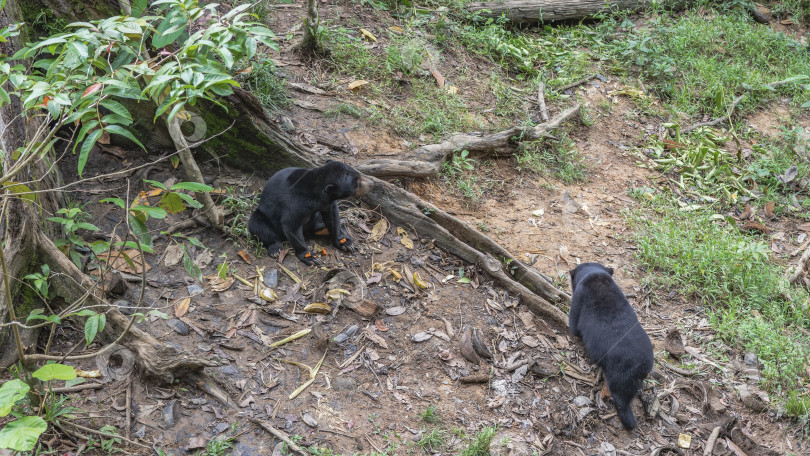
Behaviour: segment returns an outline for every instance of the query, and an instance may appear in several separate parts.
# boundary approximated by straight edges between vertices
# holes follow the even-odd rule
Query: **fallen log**
[[[522,301],[533,313],[560,328],[567,329],[567,314],[562,308],[566,310],[570,303],[570,296],[553,285],[548,277],[516,260],[508,251],[468,224],[450,215],[428,202],[422,200],[417,196],[388,182],[371,177],[375,182],[374,189],[362,198],[365,203],[380,210],[390,221],[403,226],[410,226],[422,236],[433,238],[438,247],[470,263],[477,264],[500,286],[509,292],[520,296]]]
[[[657,2],[646,0],[618,0],[614,1],[596,0],[506,0],[491,2],[474,2],[467,5],[469,12],[478,13],[483,17],[496,18],[503,16],[515,23],[533,23],[540,22],[545,23],[559,21],[591,18],[601,12],[608,11],[635,11],[643,9]],[[677,0],[664,2],[666,7],[679,7],[686,2]]]
[[[563,123],[577,116],[580,112],[580,105],[575,105],[549,121],[532,127],[523,127],[517,126],[489,135],[479,135],[456,133],[440,143],[422,146],[416,149],[411,155],[399,160],[387,159],[371,159],[359,163],[354,167],[365,174],[378,177],[427,177],[435,175],[440,172],[443,164],[453,152],[460,150],[466,150],[470,152],[485,152],[491,155],[507,155],[514,152],[516,145],[515,140],[523,141],[540,139],[547,136],[549,132],[560,127]]]

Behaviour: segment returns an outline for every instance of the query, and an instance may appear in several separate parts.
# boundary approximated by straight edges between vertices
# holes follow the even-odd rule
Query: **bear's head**
[[[345,163],[329,160],[320,169],[323,181],[326,184],[323,189],[326,199],[333,201],[347,198],[353,196],[361,196],[369,192],[372,188],[374,184],[373,180],[363,175]]]

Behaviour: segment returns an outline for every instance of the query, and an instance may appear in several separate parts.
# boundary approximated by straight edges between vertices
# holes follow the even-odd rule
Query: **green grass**
[[[441,418],[439,415],[438,411],[435,406],[431,404],[426,409],[423,413],[420,414],[420,418],[426,423],[432,424],[436,424],[441,422]]]
[[[446,443],[447,435],[446,431],[439,428],[435,428],[429,432],[424,431],[422,436],[416,443],[422,451],[430,454],[438,452],[442,450]]]
[[[663,196],[657,196],[651,206],[659,217],[650,217],[649,211],[640,211],[630,216],[640,263],[648,268],[648,280],[665,293],[674,290],[701,305],[712,325],[727,343],[757,353],[764,366],[765,385],[773,392],[783,396],[792,391],[802,392],[802,382],[808,377],[804,367],[810,353],[810,339],[796,327],[810,328],[810,315],[805,304],[810,295],[803,289],[790,287],[783,276],[783,268],[771,262],[768,244],[753,236],[741,234],[734,225],[718,220],[710,210],[683,212]]]
[[[273,111],[281,109],[289,104],[289,100],[285,84],[275,73],[277,68],[270,58],[264,58],[253,63],[251,71],[240,78],[245,89],[256,95],[264,108]]]
[[[539,174],[552,176],[567,184],[586,180],[588,171],[586,160],[579,152],[575,143],[564,131],[559,140],[541,140],[521,143],[519,152],[515,155],[517,170],[528,170]]]
[[[616,18],[597,27],[602,36],[596,47],[601,58],[608,59],[613,58],[638,72],[652,90],[676,112],[691,118],[705,114],[721,116],[735,97],[745,92],[749,93],[738,108],[738,112],[749,112],[766,101],[781,95],[790,97],[798,105],[810,100],[810,93],[798,83],[785,85],[775,91],[764,89],[762,85],[799,75],[810,75],[810,55],[798,41],[770,28],[755,25],[745,12],[737,10],[724,12],[691,10],[683,14],[664,13],[652,19],[642,27],[627,27]]]
[[[473,436],[470,442],[457,454],[460,456],[489,456],[489,449],[493,438],[497,431],[497,427],[485,427]]]

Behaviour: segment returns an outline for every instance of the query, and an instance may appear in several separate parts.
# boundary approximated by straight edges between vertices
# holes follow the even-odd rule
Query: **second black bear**
[[[638,393],[644,379],[652,369],[654,361],[653,348],[649,337],[640,324],[634,311],[622,291],[612,278],[613,270],[598,263],[583,263],[570,271],[572,291],[572,298],[569,316],[569,326],[573,335],[582,338],[587,352],[592,361],[601,367],[618,414],[619,419],[625,428],[633,430],[636,426],[636,420],[630,403]]]
[[[260,240],[267,249],[269,255],[277,258],[284,240],[289,241],[299,259],[307,265],[323,263],[307,247],[306,238],[312,237],[316,231],[326,228],[334,246],[348,252],[354,252],[353,239],[341,231],[340,216],[337,201],[345,198],[366,194],[372,187],[374,182],[344,163],[329,160],[323,166],[311,169],[301,168],[286,168],[277,172],[268,180],[263,189],[258,206],[249,219],[248,227],[251,234]]]

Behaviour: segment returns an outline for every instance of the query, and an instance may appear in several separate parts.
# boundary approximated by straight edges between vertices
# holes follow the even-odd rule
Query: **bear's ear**
[[[614,269],[609,267],[604,268],[606,269],[611,276],[613,275],[614,271]]]
[[[323,189],[323,194],[326,198],[327,197],[331,196],[334,192],[336,188],[336,185],[331,183],[326,185]]]

